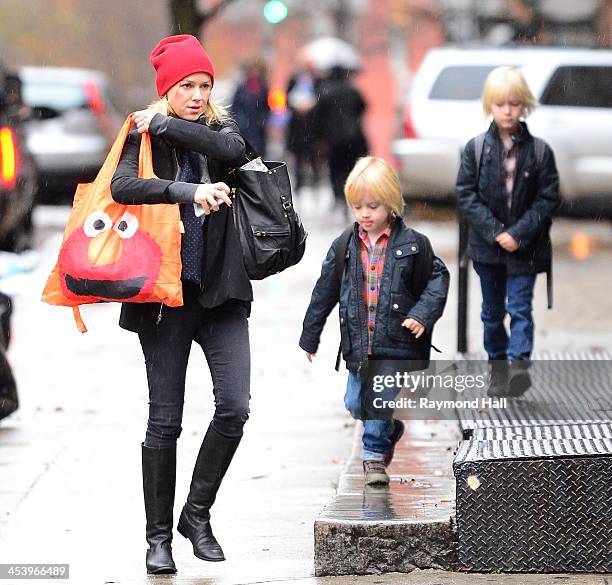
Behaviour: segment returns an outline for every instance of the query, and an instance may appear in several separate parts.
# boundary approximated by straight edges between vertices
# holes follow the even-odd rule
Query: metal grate
[[[539,353],[535,358],[529,371],[532,379],[532,387],[521,399],[509,399],[505,409],[457,410],[456,414],[464,437],[469,438],[475,429],[511,426],[550,425],[570,425],[575,423],[590,424],[612,420],[612,355],[605,353],[576,352],[554,353]],[[488,364],[482,360],[457,360],[457,365],[460,371],[473,374],[480,374],[485,372]]]
[[[456,481],[458,552],[460,567],[474,571],[573,572],[612,572],[612,356],[607,353],[541,353],[530,370],[533,386],[523,398],[510,401],[505,410],[456,411],[465,440],[459,445],[453,464]],[[483,362],[464,361],[459,367],[467,370],[483,368]]]
[[[457,526],[459,542],[459,563],[463,568],[476,571],[573,572],[611,572],[612,566],[612,455],[563,457],[556,453],[545,459],[487,459],[488,454],[494,452],[494,447],[480,447],[481,460],[469,460],[473,456],[479,457],[479,450],[468,450],[463,460],[456,462],[454,467],[457,484]],[[586,440],[574,440],[580,443],[579,447],[587,451],[594,446]],[[533,447],[530,453],[537,454],[539,448]],[[570,446],[576,447],[575,442],[569,441]],[[528,453],[522,444],[523,454]],[[501,448],[499,455],[506,455]]]
[[[579,439],[612,439],[612,422],[600,422],[602,423],[580,424],[568,424],[562,425],[554,424],[544,425],[489,427],[474,429],[473,439],[484,440],[511,439],[570,439],[574,438]]]

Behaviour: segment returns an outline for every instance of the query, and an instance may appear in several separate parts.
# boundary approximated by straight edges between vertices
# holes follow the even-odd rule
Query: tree
[[[203,29],[219,13],[225,8],[237,0],[218,0],[209,7],[202,9],[200,0],[170,0],[169,5],[172,27],[172,34],[190,34],[200,38]]]

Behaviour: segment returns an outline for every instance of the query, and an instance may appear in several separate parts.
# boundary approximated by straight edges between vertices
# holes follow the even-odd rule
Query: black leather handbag
[[[235,180],[232,190],[234,220],[238,231],[247,273],[251,280],[259,280],[280,272],[298,263],[304,255],[307,235],[300,218],[293,206],[291,187],[286,162],[261,161],[256,151],[247,143],[246,161],[241,167],[234,169],[230,173]]]

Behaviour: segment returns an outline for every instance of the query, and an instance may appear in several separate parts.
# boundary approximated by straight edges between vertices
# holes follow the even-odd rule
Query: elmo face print
[[[74,230],[62,247],[59,258],[59,269],[62,288],[68,298],[86,303],[98,300],[137,302],[146,298],[152,291],[159,274],[162,254],[159,245],[147,234],[139,230],[138,218],[121,207],[119,213],[116,206],[110,206],[106,209],[90,213],[82,226]],[[113,219],[110,212],[113,207],[117,217]]]

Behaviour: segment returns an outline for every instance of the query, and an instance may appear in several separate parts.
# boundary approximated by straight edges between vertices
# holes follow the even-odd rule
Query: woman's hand
[[[416,320],[412,318],[408,318],[403,321],[402,326],[410,330],[414,334],[417,339],[423,334],[425,330],[425,326]]]
[[[232,202],[229,196],[230,190],[228,185],[222,182],[218,182],[213,184],[202,184],[198,186],[194,198],[194,202],[200,204],[204,210],[205,215],[218,211],[220,203],[225,203],[231,207]]]
[[[496,241],[502,248],[508,252],[515,252],[518,248],[518,244],[516,240],[507,232],[503,232],[496,236]]]
[[[134,112],[133,116],[137,129],[140,134],[148,132],[149,126],[151,121],[153,117],[157,112],[152,109],[143,110]]]
[[[306,353],[306,357],[311,364],[314,358],[316,354],[311,352],[304,352]]]

